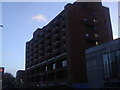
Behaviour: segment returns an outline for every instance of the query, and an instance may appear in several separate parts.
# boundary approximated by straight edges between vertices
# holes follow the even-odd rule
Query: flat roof
[[[110,48],[108,49],[115,48],[116,48],[116,49],[120,47],[120,38],[117,38],[117,39],[107,42],[104,43],[100,45],[87,49],[86,50],[86,54],[90,54],[89,53],[97,51],[104,48]],[[113,46],[114,46],[115,47],[113,47]]]

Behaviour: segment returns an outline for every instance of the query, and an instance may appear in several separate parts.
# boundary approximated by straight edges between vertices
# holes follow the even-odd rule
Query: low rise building
[[[18,70],[16,76],[16,87],[19,88],[24,88],[25,86],[25,71],[23,70]]]
[[[102,44],[86,50],[87,68],[87,74],[88,86],[91,88],[101,88],[105,87],[103,88],[109,87],[107,88],[112,87],[120,87],[120,38],[117,39],[103,44]]]

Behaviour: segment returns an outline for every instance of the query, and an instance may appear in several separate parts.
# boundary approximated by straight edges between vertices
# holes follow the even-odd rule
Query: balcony
[[[46,39],[47,40],[51,40],[51,36],[47,36]]]
[[[61,50],[59,49],[55,50],[54,49],[53,56],[53,57],[57,57],[57,56],[61,55]]]
[[[55,69],[55,64],[51,63],[47,65],[47,71],[50,71]]]
[[[47,28],[46,31],[46,33],[51,33],[51,28]]]
[[[43,45],[39,45],[39,50],[43,51],[44,50],[44,46]]]
[[[39,43],[39,41],[35,41],[37,42],[34,42],[34,47],[36,47]]]
[[[94,33],[96,34],[86,33],[85,38],[86,36],[86,40],[92,40],[97,41],[99,38],[99,34]]]
[[[45,51],[45,52],[47,55],[52,53],[52,48],[48,47],[47,47]]]
[[[64,28],[62,30],[64,33],[66,29]]]
[[[54,46],[59,45],[62,43],[60,41],[56,41],[52,44],[54,44]]]
[[[34,58],[36,58],[37,59],[39,55],[40,54],[36,53],[34,54]]]
[[[38,59],[40,60],[44,60],[44,56],[39,56]]]
[[[40,49],[43,49],[44,47],[43,43],[42,45],[41,43],[39,46]]]
[[[36,49],[35,47],[34,52],[34,53],[38,53],[39,52],[37,47]]]
[[[35,42],[39,40],[38,39],[40,38],[36,37],[34,39]]]
[[[53,34],[60,34],[61,31],[59,30],[54,30]]]
[[[58,37],[60,37],[60,34],[57,34],[53,35],[53,38]]]
[[[86,40],[86,42],[90,44],[92,46],[94,46],[99,45],[99,41],[97,40]]]
[[[46,39],[45,44],[51,43],[51,39]]]
[[[66,25],[65,27],[65,23],[62,23],[62,27],[65,31]]]

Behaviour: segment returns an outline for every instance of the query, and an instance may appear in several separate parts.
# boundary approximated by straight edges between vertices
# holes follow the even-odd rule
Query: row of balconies
[[[36,60],[40,62],[39,63],[44,61],[47,60],[51,59],[51,58],[56,56],[60,54],[61,53],[58,53],[54,55],[48,55],[47,57],[41,56],[37,59],[29,60],[31,61],[28,60],[27,64],[28,63],[32,62]],[[35,65],[37,63],[35,62],[36,63],[31,63],[29,66],[29,67]]]
[[[35,41],[34,46],[30,46],[28,49],[28,46],[26,50],[28,53],[29,50],[33,51],[35,48],[39,48],[40,46],[40,48],[44,46],[50,46],[51,43],[51,45],[54,44],[52,45],[59,44],[63,44],[62,41],[64,41],[65,43],[66,37],[67,36],[62,36],[64,37],[57,37],[52,40],[51,39],[49,40],[43,40],[43,38],[40,42],[36,42]]]
[[[26,54],[26,57],[30,59],[33,59],[34,57],[36,57],[36,56],[44,56],[45,55],[45,56],[47,56],[47,54],[51,54],[51,53],[53,54],[56,53],[57,51],[63,52],[66,51],[66,44],[63,44],[61,47],[59,44],[53,47],[50,46],[44,49],[40,50],[39,49],[38,50],[36,49],[36,53],[32,51],[30,51],[30,52]],[[44,55],[43,55],[44,54]],[[45,54],[46,54],[46,55]]]
[[[37,42],[41,37],[41,39],[43,38],[47,38],[50,39],[47,37],[51,37],[56,34],[61,34],[61,36],[64,31],[65,33],[65,30],[61,30],[65,28],[65,25],[64,28],[58,27],[58,26],[50,30],[48,30],[45,34],[45,32],[40,34],[34,38],[34,42]],[[43,29],[43,31],[44,31],[44,30]]]
[[[46,60],[50,58],[50,57],[54,57],[62,53],[65,53],[66,51],[65,45],[64,47],[60,47],[60,45],[57,45],[59,46],[55,46],[57,47],[53,49],[51,48],[44,50],[46,51],[41,51],[38,53],[34,53],[34,55],[33,56],[29,56],[28,54],[27,58],[27,62],[28,60],[29,62],[35,59],[43,60],[41,59],[45,60],[44,59]]]
[[[53,40],[47,40],[42,43],[35,43],[37,44],[33,46],[35,47],[32,47],[31,51],[32,50],[35,48],[39,48],[40,46],[40,48],[44,46],[46,47],[47,46],[54,46],[56,44],[62,44],[60,45],[64,44],[65,41],[66,43],[66,37],[64,36],[65,37],[61,37],[64,39],[60,39],[60,37],[57,38]],[[31,49],[26,50],[29,51]]]
[[[48,55],[47,57],[41,56],[37,59],[29,60],[26,61],[26,64],[27,68],[31,67],[36,65],[36,63],[43,63],[45,61],[49,61],[47,62],[52,61],[55,59],[56,60],[57,58],[58,60],[60,56],[61,57],[65,56],[66,53],[61,53],[63,54],[59,53],[56,53],[56,54],[52,56],[53,55]]]
[[[27,49],[29,49],[29,46],[31,47],[31,46],[34,46],[35,44],[38,43],[39,40],[42,44],[45,40],[44,39],[47,39],[49,40],[52,39],[53,36],[53,39],[56,38],[55,36],[60,36],[62,37],[65,36],[65,29],[61,30],[60,28],[59,30],[53,30],[54,33],[52,34],[51,33],[48,33],[48,34],[43,34],[41,36],[40,35],[34,38],[34,40],[30,41],[30,44],[29,45],[27,44]],[[60,32],[62,32],[60,33]],[[61,34],[61,35],[60,35]],[[61,36],[62,35],[62,36]]]
[[[53,63],[49,63],[46,65],[42,65],[41,67],[41,65],[32,69],[31,69],[27,71],[27,75],[30,75],[41,74],[52,71],[57,70],[63,68],[67,66],[67,61],[65,60],[61,61],[58,61]]]
[[[43,38],[50,39],[54,36],[55,37],[56,35],[57,37],[59,33],[59,36],[61,33],[61,38],[62,36],[63,38],[62,33],[65,33],[65,25],[63,25],[63,27],[58,26],[60,27],[56,26],[58,27],[53,27],[53,30],[51,27],[51,30],[47,30],[45,34],[44,30],[45,31],[44,29],[43,32],[39,34],[38,33],[38,37],[37,35],[34,39],[31,40],[29,44],[27,44],[27,47],[32,46],[34,46],[34,42],[38,42],[41,38],[42,41]],[[28,47],[28,49],[29,49],[29,48]]]
[[[52,27],[61,26],[62,27],[61,23],[62,24],[65,24],[65,16],[57,16],[57,18],[53,20],[50,26]]]
[[[62,48],[66,47],[66,41],[62,41],[61,43],[60,41],[57,41],[53,43],[50,42],[50,43],[47,43],[47,45],[40,45],[40,47],[37,48],[34,48],[33,50],[29,50],[26,53],[27,54],[27,57],[35,55],[35,54],[39,53],[39,56],[41,53],[45,52],[45,53],[50,53],[49,51],[50,51],[50,49],[52,49],[51,51],[53,51],[53,54],[55,50],[57,50],[57,49],[62,49]],[[51,53],[52,53],[52,52]]]

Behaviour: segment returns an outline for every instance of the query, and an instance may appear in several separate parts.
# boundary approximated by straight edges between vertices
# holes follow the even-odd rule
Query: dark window
[[[62,67],[62,61],[56,63],[56,68],[58,68]]]
[[[67,77],[67,71],[65,70],[63,71],[57,72],[57,79],[66,79]]]

